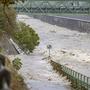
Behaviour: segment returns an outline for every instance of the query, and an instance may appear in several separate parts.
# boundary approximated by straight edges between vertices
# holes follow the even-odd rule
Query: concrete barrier
[[[63,27],[65,27],[72,30],[76,30],[77,31],[90,33],[90,21],[89,20],[85,20],[73,18],[68,17],[56,16],[42,15],[34,15],[34,19],[35,18],[39,19],[45,22],[47,22],[51,24]]]

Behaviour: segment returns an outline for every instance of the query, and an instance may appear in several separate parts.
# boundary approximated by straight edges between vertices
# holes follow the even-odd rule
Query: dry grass
[[[11,87],[12,89],[10,90],[28,90],[26,86],[22,77],[21,78],[21,74],[20,76],[17,71],[16,72],[9,60],[7,59],[6,65],[7,67],[11,72]]]
[[[12,90],[27,90],[26,85],[25,85],[22,77],[16,73],[14,72],[12,72],[12,85],[11,86]]]

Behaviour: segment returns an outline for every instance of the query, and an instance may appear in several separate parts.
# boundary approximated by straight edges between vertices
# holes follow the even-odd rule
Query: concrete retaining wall
[[[90,21],[86,20],[84,20],[72,18],[59,16],[54,16],[40,15],[35,15],[34,18],[37,18],[41,20],[49,23],[55,25],[68,28],[72,30],[76,30],[82,32],[89,32],[90,34]]]

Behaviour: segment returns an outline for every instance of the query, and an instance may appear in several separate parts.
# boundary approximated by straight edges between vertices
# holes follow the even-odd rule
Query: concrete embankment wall
[[[82,32],[86,32],[90,33],[90,21],[89,20],[85,20],[73,18],[68,17],[56,16],[40,15],[36,15],[33,17],[49,23],[55,25],[68,28],[68,29],[75,30]]]

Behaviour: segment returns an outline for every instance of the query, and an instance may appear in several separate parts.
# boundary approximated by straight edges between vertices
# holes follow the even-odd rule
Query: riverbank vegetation
[[[27,25],[24,23],[20,22],[19,24],[20,30],[14,33],[15,39],[16,39],[18,44],[22,47],[22,49],[26,52],[32,53],[35,48],[35,47],[39,45],[39,37],[37,33],[28,25]]]
[[[20,23],[20,28],[19,28],[17,23],[16,21],[16,17],[17,15],[15,11],[10,4],[15,2],[16,1],[20,1],[18,0],[0,0],[0,42],[6,35],[8,41],[11,37],[14,41],[16,41],[17,44],[20,45],[20,46],[23,50],[27,52],[28,50],[31,54],[32,51],[33,53],[33,51],[38,44],[39,46],[39,37],[37,33],[30,27],[28,25],[24,25],[26,24],[20,22],[19,25]],[[11,72],[12,79],[10,80],[12,80],[11,87],[12,89],[10,90],[27,90],[24,80],[21,75],[18,74],[17,70],[15,70],[15,68],[17,63],[15,60],[14,65],[15,66],[14,68],[13,66],[9,61],[9,59],[7,63],[7,68],[9,68]],[[3,51],[3,46],[0,46],[1,49],[0,50],[2,49]],[[21,65],[21,63],[18,64]],[[20,0],[23,1],[25,0]],[[3,45],[2,43],[1,45]],[[19,67],[18,68],[19,70]]]
[[[6,64],[6,68],[8,68],[11,73],[11,90],[28,90],[26,84],[25,85],[24,80],[20,74],[18,74],[18,72],[8,58],[7,59]],[[17,66],[19,65],[18,63]]]

